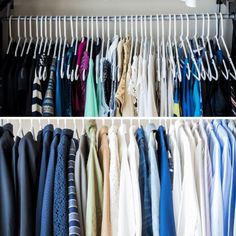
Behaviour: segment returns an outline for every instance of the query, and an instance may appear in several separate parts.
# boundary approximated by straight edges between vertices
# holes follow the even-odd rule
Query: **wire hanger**
[[[21,57],[23,57],[25,48],[26,46],[27,40],[28,42],[27,33],[27,18],[25,15],[24,20],[24,41],[22,49],[20,56]]]
[[[200,80],[201,76],[200,78],[200,71],[198,66],[196,62],[195,56],[193,52],[192,47],[190,43],[189,36],[189,18],[187,13],[186,15],[187,29],[186,38],[185,38],[187,42],[188,47],[191,55],[191,58],[197,72],[197,74],[196,76],[193,72],[192,75],[198,80]]]
[[[10,54],[9,53],[13,39],[12,34],[12,16],[10,16],[9,20],[8,24],[9,22],[9,43],[7,49],[6,54]]]
[[[177,43],[176,32],[176,16],[174,13],[174,45],[176,57],[177,69],[178,70],[177,77],[180,82],[182,81],[182,76],[181,72],[180,61],[178,49]]]
[[[236,78],[236,70],[233,62],[228,49],[224,39],[224,34],[223,21],[223,17],[222,13],[220,13],[220,17],[221,29],[221,33],[220,38],[221,40],[225,50],[230,64],[233,71],[233,74],[230,70],[230,74],[235,80]]]
[[[32,33],[32,16],[30,16],[29,19],[29,33],[30,39],[26,53],[27,56],[28,54],[33,40]]]
[[[208,19],[207,26],[207,33],[206,38],[208,45],[209,52],[210,56],[210,61],[213,66],[215,73],[216,76],[213,76],[213,73],[211,76],[213,79],[218,80],[218,70],[216,66],[212,51],[211,44],[209,39],[210,29],[210,21],[209,14],[207,14]]]
[[[61,65],[60,74],[62,79],[63,79],[65,74],[64,71],[64,64],[65,58],[66,54],[65,56],[65,51],[67,43],[67,33],[66,20],[66,16],[64,16],[64,42],[62,54],[61,61]]]
[[[197,24],[197,16],[195,12],[194,17],[195,21],[193,22],[195,22],[194,26],[195,24],[195,29],[193,38],[196,45],[196,47],[199,59],[201,57],[200,48],[200,47],[198,43],[197,36],[198,25]],[[206,73],[205,68],[203,64],[203,63],[202,59],[200,62],[201,68],[201,73],[200,71],[201,77],[204,80],[206,80]]]

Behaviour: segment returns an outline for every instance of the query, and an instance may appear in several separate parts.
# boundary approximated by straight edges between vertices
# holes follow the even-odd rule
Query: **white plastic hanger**
[[[219,75],[218,74],[218,70],[215,63],[215,60],[214,60],[211,46],[209,37],[210,31],[210,23],[209,14],[207,14],[208,19],[207,28],[207,33],[206,38],[208,45],[209,53],[210,57],[210,61],[212,64],[215,71],[216,76],[213,76],[213,73],[211,76],[213,79],[218,80]]]
[[[201,76],[200,78],[200,71],[198,66],[196,62],[195,56],[193,52],[192,47],[190,43],[189,36],[189,19],[188,14],[184,15],[186,16],[187,28],[186,38],[185,38],[187,42],[188,47],[191,55],[191,59],[195,67],[197,74],[198,75],[196,75],[192,73],[193,76],[198,80],[200,80]]]
[[[30,131],[32,135],[34,140],[35,140],[35,132],[33,124],[33,119],[31,119],[31,124]]]
[[[212,74],[210,64],[207,53],[206,48],[206,46],[204,38],[205,30],[205,18],[203,13],[202,15],[202,33],[201,38],[202,44],[204,48],[204,55],[206,60],[207,68],[206,75],[208,78],[210,82],[212,79]]]
[[[121,21],[121,16],[119,16],[119,35],[121,40],[122,38],[122,30],[121,25],[122,19]]]
[[[76,27],[75,44],[74,57],[76,57],[78,48],[79,41],[78,30],[78,15],[76,18]],[[71,75],[71,81],[73,82],[75,79],[75,68],[72,68]]]
[[[24,135],[24,134],[22,126],[22,121],[23,120],[19,119],[19,128],[17,134],[18,137],[22,138]]]
[[[104,16],[102,16],[102,38],[101,53],[101,57],[104,57],[104,47],[105,39],[104,24]]]
[[[185,59],[186,59],[188,58],[187,53],[184,42],[183,37],[183,16],[184,15],[180,14],[181,24],[181,29],[180,38],[181,46],[182,44]],[[186,76],[189,81],[191,73],[189,63],[187,63],[187,72]]]
[[[156,15],[157,19],[157,78],[160,83],[161,74],[161,70],[160,72],[161,69],[160,62],[160,31],[159,33],[160,29],[159,20],[159,15]]]
[[[116,36],[117,32],[117,20],[115,15],[114,17],[114,38]]]
[[[12,33],[12,16],[10,16],[9,20],[8,24],[9,22],[9,42],[8,47],[6,53],[7,54],[9,54],[10,48],[13,40]]]
[[[55,19],[55,44],[54,49],[53,58],[56,58],[57,49],[58,41],[59,41],[58,34],[58,16],[56,16]]]
[[[27,56],[28,54],[33,40],[32,33],[32,16],[30,16],[29,19],[29,35],[30,39],[26,53]]]
[[[86,52],[88,52],[89,51],[89,44],[90,40],[89,31],[89,15],[87,18],[87,39],[86,48]],[[86,79],[86,77],[85,70],[83,70],[82,78],[84,82]],[[91,49],[90,50],[91,50],[93,45],[92,44],[94,42],[91,41]]]
[[[49,44],[47,54],[48,57],[50,54],[52,42],[52,16],[50,16],[49,21]],[[43,71],[43,80],[44,82],[47,78],[47,66],[44,66]]]
[[[165,44],[165,37],[164,22],[164,16],[162,13],[161,17],[162,21],[161,19],[162,29],[162,37],[161,41],[162,49],[162,60],[164,61],[164,65],[166,65],[166,59]],[[166,69],[164,69],[164,77],[166,77]]]
[[[233,74],[230,70],[230,74],[235,80],[236,78],[236,70],[231,57],[228,49],[224,39],[224,34],[223,21],[223,17],[222,13],[220,13],[220,17],[221,29],[221,33],[220,38],[221,40],[227,55],[229,61],[232,69],[233,70]]]
[[[76,125],[76,121],[77,120],[73,119],[73,124],[74,128],[73,137],[74,139],[79,140],[79,136],[78,131]]]
[[[110,42],[110,18],[111,17],[107,16],[107,40],[106,55],[106,59],[108,59],[108,54]]]
[[[175,54],[176,59],[178,74],[177,72],[177,77],[180,82],[182,81],[182,76],[181,72],[180,61],[179,56],[177,43],[176,32],[176,16],[174,13],[174,42],[175,52],[176,56]]]
[[[26,45],[26,44],[28,40],[27,35],[27,18],[25,15],[24,20],[24,41],[22,49],[20,56],[21,57],[23,57]]]
[[[131,16],[131,48],[129,60],[129,63],[131,66],[133,54],[134,40],[133,24],[133,16]]]
[[[83,43],[85,39],[84,34],[84,18],[85,17],[81,16],[81,35],[82,41]],[[79,66],[76,62],[75,75],[74,73],[75,81],[77,81],[79,77]]]
[[[63,79],[65,74],[64,71],[64,64],[65,58],[66,54],[65,56],[65,51],[67,43],[67,33],[66,20],[66,16],[64,16],[64,42],[62,54],[61,59],[61,63],[60,74],[62,79]]]
[[[141,122],[139,117],[138,122],[138,127],[141,128]]]
[[[195,24],[195,29],[193,38],[195,42],[197,51],[199,57],[201,57],[200,48],[199,43],[198,45],[197,34],[198,27],[197,22],[197,16],[195,12],[194,16],[195,20],[194,22],[195,22],[194,26]],[[201,65],[201,77],[204,81],[206,78],[206,73],[205,68],[203,64],[203,63],[202,59],[200,63]]]
[[[41,38],[38,54],[40,55],[42,50],[44,41],[43,28],[43,16],[41,16],[40,21],[40,38]]]
[[[146,58],[147,52],[147,40],[148,42],[147,33],[147,19],[145,14],[144,16],[144,53],[143,57]]]
[[[66,121],[66,117],[64,120],[64,129],[68,128],[65,126],[67,126]]]
[[[91,45],[90,54],[90,58],[92,58],[93,52],[93,37],[94,31],[93,33],[94,28],[93,25],[94,21],[93,20],[93,16],[91,16]]]
[[[82,126],[81,135],[85,134],[85,128],[84,119],[82,119]]]
[[[152,55],[153,43],[153,22],[152,15],[150,15],[150,23],[149,21],[150,25],[150,47],[149,54]]]
[[[19,46],[21,42],[20,27],[20,16],[18,16],[17,25],[17,29],[18,39],[15,51],[15,57],[17,57],[17,54]]]
[[[39,42],[39,34],[38,30],[39,32],[38,23],[38,16],[36,16],[36,22],[35,20],[36,23],[35,28],[36,26],[35,30],[36,28],[36,41],[35,45],[33,58],[36,59],[38,46]]]
[[[125,30],[126,40],[128,37],[128,16],[126,16],[125,19]]]
[[[171,16],[169,13],[169,23],[168,38],[168,48],[169,60],[171,65],[171,69],[173,74],[174,79],[176,75],[175,67],[176,68],[174,60],[172,48],[171,35],[172,28],[171,25]]]
[[[62,55],[61,54],[62,50],[63,38],[62,39],[61,25],[61,18],[59,15],[59,23],[58,21],[59,25],[59,41],[60,39],[59,48],[58,55],[58,59],[60,62]],[[62,77],[61,79],[63,79]]]
[[[214,37],[217,45],[220,51],[221,49],[221,48],[218,38],[218,18],[217,13],[215,13],[215,17],[216,19],[215,23],[216,29],[216,33]],[[226,80],[229,78],[229,73],[228,69],[226,65],[225,59],[223,58],[222,57],[222,61],[224,69],[224,70],[221,71],[222,75],[224,76]],[[209,15],[208,16],[209,18]]]
[[[70,16],[70,22],[71,36],[71,42],[70,46],[72,49],[75,40],[74,31],[73,22],[73,18],[74,17]],[[71,76],[70,69],[71,64],[69,62],[67,65],[66,76],[68,80],[71,80]]]
[[[44,20],[44,24],[45,38],[43,50],[43,54],[46,54],[46,50],[48,41],[47,28],[47,17],[45,16]],[[40,80],[43,79],[43,75],[42,70],[43,70],[43,66],[42,65],[39,67],[39,71],[38,75]]]
[[[99,44],[99,34],[98,21],[98,16],[96,16],[96,37],[97,47]]]
[[[138,17],[136,14],[135,21],[135,44],[134,51],[134,55],[137,56],[137,52],[138,42]]]

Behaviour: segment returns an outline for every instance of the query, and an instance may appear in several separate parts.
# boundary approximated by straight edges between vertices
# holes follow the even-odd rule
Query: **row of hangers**
[[[177,119],[137,119],[135,118],[134,120],[136,120],[138,124],[138,128],[141,128],[142,126],[143,121],[147,121],[149,125],[150,124],[153,123],[158,125],[156,126],[164,126],[167,134],[168,134],[169,128]],[[66,119],[53,119],[56,120],[56,124],[49,119],[48,118],[46,123],[42,124],[42,119],[38,119],[39,129],[40,130],[41,130],[47,125],[52,124],[56,125],[57,128],[61,128],[65,129],[68,128],[67,123],[68,119],[64,118]],[[112,127],[113,126],[115,125],[115,121],[119,121],[121,125],[125,124],[124,119],[98,119],[102,121],[102,126],[105,126],[108,120],[109,120],[109,124],[111,122]],[[24,131],[22,122],[22,118],[17,121],[19,122],[19,126],[17,132],[17,136],[21,138],[24,136]],[[76,119],[72,119],[73,121],[73,138],[78,139],[79,139],[79,132],[77,128]],[[35,136],[34,119],[30,119],[30,127],[29,132],[31,132],[35,140]],[[82,136],[85,132],[85,119],[81,119],[82,123],[81,134]],[[184,122],[188,122],[192,124],[194,124],[194,122],[199,122],[199,119],[186,119],[188,120],[183,120]],[[129,121],[130,127],[134,125],[133,121],[133,119],[129,119]],[[2,118],[1,120],[1,126],[5,125],[4,124],[4,120]],[[9,119],[5,119],[6,124],[9,123]],[[60,120],[63,120],[63,126],[61,125],[60,124]],[[207,120],[212,120],[210,119],[204,119]]]
[[[206,68],[201,61],[201,73],[198,66],[190,43],[189,26],[189,16],[185,13],[186,21],[186,36],[183,37],[184,31],[183,14],[180,14],[180,22],[181,20],[179,40],[176,35],[176,15],[173,15],[174,22],[173,24],[174,32],[172,38],[172,16],[169,14],[169,24],[167,44],[169,56],[169,60],[173,69],[176,61],[178,73],[176,74],[181,82],[181,65],[177,48],[177,40],[180,42],[183,48],[185,58],[187,58],[187,51],[189,51],[191,59],[195,66],[197,71],[197,75],[193,74],[197,80],[208,78],[210,80],[219,78],[219,73],[214,59],[210,42],[210,17],[208,13],[202,15],[202,30],[200,38],[204,48],[208,43],[209,56],[205,49]],[[74,54],[76,57],[78,44],[80,39],[78,31],[78,22],[79,17],[76,17],[75,26],[75,35],[74,31],[73,16],[70,17],[70,27],[71,37],[67,37],[67,16],[61,17],[55,16],[55,44],[53,57],[57,56],[61,57],[61,63],[60,72],[61,78],[65,77],[64,67],[65,53],[66,46],[70,38],[70,46],[76,45]],[[37,54],[43,53],[49,55],[53,43],[52,26],[52,20],[53,16],[36,16],[35,25],[36,38],[33,58],[36,58]],[[138,15],[131,17],[131,52],[129,60],[131,62],[133,54],[137,55],[138,44],[145,45],[148,39],[147,32],[147,16],[140,16],[140,31],[141,35],[139,43]],[[215,33],[214,38],[219,48],[225,51],[230,65],[228,69],[224,58],[223,63],[224,69],[222,73],[226,80],[231,76],[236,80],[236,70],[231,58],[230,54],[224,39],[223,15],[220,12],[220,26],[221,30],[219,36],[218,27],[218,14],[215,12]],[[29,35],[27,35],[27,16],[24,17],[24,34],[22,38],[20,25],[21,15],[17,20],[17,45],[15,51],[15,57],[18,53],[19,47],[23,40],[23,44],[20,56],[29,53],[30,47],[34,39],[32,35],[32,16],[29,17]],[[161,28],[159,22],[159,17],[157,14],[157,19],[156,30],[157,28],[156,42],[157,58],[160,58],[161,50],[165,61],[165,38],[164,15],[161,15]],[[91,16],[87,18],[86,26],[87,30],[87,38],[93,42],[94,38],[94,22],[96,29],[96,41],[99,42],[99,36],[98,17]],[[104,53],[103,56],[107,57],[107,53],[110,45],[110,20],[107,16],[107,44],[105,49],[105,28],[104,17],[102,17],[102,44],[101,48]],[[194,13],[194,25],[195,31],[192,37],[197,47],[197,52],[200,56],[200,48],[198,42],[198,22],[197,15]],[[70,65],[68,65],[66,71],[66,77],[72,81],[77,80],[79,76],[78,71],[79,67],[77,64],[75,70],[70,70]],[[117,36],[117,18],[119,22],[119,37],[123,39],[121,23],[121,17],[114,17],[114,36]],[[9,44],[7,50],[8,55],[10,48],[13,41],[12,30],[12,16],[9,17]],[[40,66],[37,72],[37,76],[41,79],[46,80],[47,76],[47,68]],[[152,46],[154,44],[153,29],[153,19],[150,15],[150,41]],[[82,15],[81,20],[81,40],[85,41],[84,28],[84,20]],[[125,18],[125,37],[129,36],[128,23],[128,15]],[[189,64],[187,66],[187,78],[190,79],[191,75],[191,70]],[[175,45],[175,53],[177,56],[177,60],[174,60],[172,45]],[[87,40],[86,51],[88,51],[89,45],[89,40]],[[205,36],[205,20],[207,20],[207,27]],[[64,33],[62,36],[62,30],[61,23],[63,19],[63,29]],[[49,37],[48,34],[48,17],[49,19]],[[85,70],[82,77],[85,81]],[[92,46],[89,54],[92,56]],[[151,46],[149,54],[152,54]],[[160,81],[160,76],[157,77]],[[26,50],[27,41],[28,45]]]

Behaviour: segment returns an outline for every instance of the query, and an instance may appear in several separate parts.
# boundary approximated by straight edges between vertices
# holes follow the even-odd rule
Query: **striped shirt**
[[[43,116],[54,116],[54,103],[55,91],[55,87],[56,69],[56,58],[53,58],[52,63],[50,67],[50,75],[48,83],[48,85],[43,102],[42,110]]]
[[[69,224],[69,235],[72,236],[76,235],[80,235],[80,225],[79,220],[78,207],[76,195],[75,181],[74,174],[75,163],[76,147],[76,140],[74,140],[72,139],[70,147],[68,163],[68,206],[69,218],[68,216]]]
[[[34,81],[33,81],[32,98],[32,116],[42,116],[42,93],[41,82],[38,76],[35,75]]]

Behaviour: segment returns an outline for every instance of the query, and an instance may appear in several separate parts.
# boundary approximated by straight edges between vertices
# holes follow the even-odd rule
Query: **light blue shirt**
[[[231,157],[231,147],[230,142],[227,131],[225,129],[222,125],[221,121],[219,120],[214,120],[213,123],[214,128],[216,135],[221,147],[221,154],[222,152],[221,161],[221,181],[222,185],[223,201],[223,206],[224,226],[224,235],[227,235],[228,231],[228,222],[229,208],[230,192],[231,178],[232,174]]]
[[[210,155],[212,159],[212,184],[210,202],[210,206],[211,212],[210,216],[211,220],[211,229],[212,235],[224,235],[224,228],[223,207],[223,198],[221,180],[221,150],[220,145],[214,131],[213,124],[209,123],[206,128],[207,128],[207,132],[209,149]]]
[[[149,174],[148,179],[149,185],[151,192],[151,202],[152,216],[152,220],[153,236],[158,236],[159,234],[159,211],[160,191],[160,183],[158,167],[157,162],[157,145],[155,137],[153,131],[157,129],[156,128],[154,124],[148,124],[146,128],[145,133],[148,144],[148,158]]]

